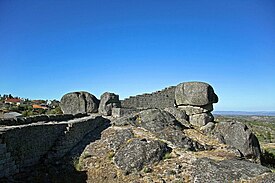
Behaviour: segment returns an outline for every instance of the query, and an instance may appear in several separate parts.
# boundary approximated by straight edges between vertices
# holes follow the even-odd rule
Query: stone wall
[[[167,107],[172,107],[174,106],[175,92],[175,86],[171,86],[160,91],[154,92],[150,94],[145,94],[134,96],[132,96],[126,99],[121,101],[121,106],[124,108],[132,108],[141,109],[156,108],[163,109]]]
[[[28,117],[23,117],[7,119],[0,119],[0,127],[3,126],[11,126],[20,125],[29,124],[37,122],[43,122],[60,121],[65,121],[86,116],[88,115],[85,113],[79,113],[77,114],[66,114],[48,115],[40,115]]]
[[[55,161],[55,159],[60,159],[58,158],[62,157],[71,150],[79,143],[80,143],[83,138],[88,134],[97,128],[105,125],[108,120],[105,119],[100,116],[92,117],[94,116],[90,116],[79,119],[72,120],[67,123],[66,130],[57,138],[52,147],[48,152],[46,156],[47,159]]]
[[[25,168],[39,163],[42,160],[49,159],[49,160],[63,157],[67,153],[83,139],[88,134],[93,132],[98,126],[103,125],[107,120],[99,116],[87,116],[85,117],[77,118],[66,121],[34,121],[34,122],[27,118],[26,120],[29,120],[29,124],[13,126],[2,126],[0,129],[0,178],[6,176],[19,172]]]

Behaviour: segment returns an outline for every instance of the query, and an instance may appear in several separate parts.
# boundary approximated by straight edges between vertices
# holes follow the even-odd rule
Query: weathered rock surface
[[[189,127],[190,127],[190,123],[187,121],[188,117],[186,114],[186,112],[177,108],[173,107],[168,107],[170,108],[165,108],[164,111],[166,111],[173,115],[176,119],[178,121],[184,125],[184,126]]]
[[[209,105],[201,106],[194,106],[188,105],[182,106],[178,106],[178,110],[179,109],[183,111],[185,111],[185,112],[188,116],[192,115],[197,114],[205,113],[213,111],[213,104],[207,104]]]
[[[201,131],[206,134],[210,134],[211,132],[215,127],[215,123],[214,122],[210,122],[200,128]]]
[[[260,160],[260,154],[261,152],[259,142],[257,138],[256,137],[247,126],[239,122],[218,122],[214,130],[214,134],[218,137],[220,141],[232,146],[240,150],[240,151],[246,158],[251,159],[258,161]]]
[[[274,183],[275,181],[275,173],[267,173],[263,174],[254,178],[251,179],[250,183]]]
[[[132,115],[141,111],[141,110],[136,109],[120,108],[112,108],[112,117],[117,118],[125,116]]]
[[[99,110],[98,108],[99,113],[106,116],[110,116],[112,114],[112,110],[113,108],[117,108],[121,107],[121,102],[120,104],[119,96],[113,93],[105,92],[105,93],[101,95],[99,106]]]
[[[214,119],[213,115],[210,113],[203,113],[199,114],[195,114],[190,116],[189,119],[190,124],[192,124],[192,125],[200,127],[205,125],[209,122],[213,121]]]
[[[183,128],[187,128],[177,121],[173,115],[165,111],[158,109],[150,109],[139,112],[136,115],[124,117],[113,121],[113,124],[118,126],[129,125],[137,126],[142,127],[152,132],[158,132],[170,126],[174,128],[175,129],[182,130]]]
[[[167,128],[171,128],[179,130],[181,130],[185,127],[175,119],[173,115],[165,111],[158,109],[148,109],[150,110],[145,110],[138,113],[137,118],[136,125],[144,128],[152,132],[159,132],[164,129]]]
[[[197,142],[186,136],[182,130],[188,128],[176,120],[174,116],[166,111],[165,111],[158,109],[149,109],[140,112],[137,115],[119,119],[114,121],[113,124],[120,126],[128,125],[132,125],[136,127],[141,127],[147,130],[152,133],[159,138],[168,141],[174,145],[178,147],[184,148],[193,151],[198,151],[208,149],[212,147],[204,146]]]
[[[116,151],[117,150],[125,143],[129,140],[135,137],[134,136],[134,135],[132,130],[130,129],[116,129],[118,130],[114,130],[112,134],[112,138],[107,138],[107,142],[110,148]]]
[[[99,100],[93,95],[87,92],[80,91],[82,92],[74,92],[66,94],[61,98],[60,107],[61,105],[61,110],[66,114],[88,113],[96,113],[98,110]]]
[[[177,147],[184,148],[184,150],[197,151],[209,150],[212,148],[211,146],[203,145],[187,136],[182,132],[178,130],[172,130],[168,128],[164,129],[159,132],[155,133],[156,134],[158,138],[163,139],[172,143],[173,145]]]
[[[234,160],[235,159],[219,161],[212,160],[208,158],[203,158],[198,160],[194,163],[194,170],[192,174],[194,181],[194,182],[205,183],[213,183],[228,182],[232,182],[251,179],[253,177],[258,176],[262,174],[271,172],[268,168],[257,164],[246,161]]]
[[[88,170],[89,179],[87,182],[148,182],[196,182],[200,183],[209,182],[242,182],[240,181],[255,182],[270,182],[274,176],[269,169],[258,164],[243,160],[243,155],[241,151],[233,146],[221,143],[215,138],[207,134],[216,132],[218,123],[214,123],[210,122],[199,129],[186,128],[171,114],[166,111],[158,109],[150,109],[125,117],[116,119],[112,122],[112,126],[103,131],[101,139],[89,145],[83,153],[83,160],[84,170]],[[236,137],[244,138],[237,131],[235,135],[235,141],[240,140]],[[92,158],[85,158],[85,154],[89,154]],[[207,133],[202,133],[206,129]]]
[[[120,149],[118,151],[114,157],[114,161],[117,165],[119,167],[127,172],[140,171],[145,165],[149,165],[160,161],[165,154],[166,153],[171,151],[171,148],[170,148],[164,143],[160,141],[150,141],[148,142],[145,140],[134,139],[128,143]]]
[[[178,85],[177,86],[175,90],[175,99],[176,105],[189,105],[200,106],[204,106],[208,104],[216,103],[218,102],[218,98],[216,94],[214,93],[214,89],[209,84],[201,82],[186,82]]]

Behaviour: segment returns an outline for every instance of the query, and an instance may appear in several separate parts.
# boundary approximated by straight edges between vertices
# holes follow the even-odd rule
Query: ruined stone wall
[[[6,176],[19,172],[26,167],[37,164],[40,160],[57,158],[61,158],[82,140],[86,135],[94,130],[99,126],[103,124],[106,119],[99,117],[88,116],[86,117],[78,118],[66,121],[57,121],[49,122],[41,121],[32,123],[30,120],[28,124],[13,126],[2,126],[0,129],[0,178]]]
[[[126,99],[121,101],[121,104],[123,108],[132,108],[141,109],[156,108],[163,109],[167,107],[172,107],[174,106],[175,92],[175,86],[171,86],[160,91],[154,92],[150,94],[145,94],[134,96],[132,96]]]

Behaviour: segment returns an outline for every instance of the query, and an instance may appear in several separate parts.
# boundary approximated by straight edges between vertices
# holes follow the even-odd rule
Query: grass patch
[[[165,153],[165,155],[163,156],[163,160],[167,159],[171,159],[172,157],[171,153],[169,152]]]
[[[143,170],[144,173],[148,173],[152,172],[152,169],[149,167],[144,167]]]
[[[115,154],[113,151],[110,151],[108,154],[108,159],[111,160],[112,160]]]
[[[78,171],[81,171],[83,167],[83,165],[82,165],[80,157],[74,157],[73,160],[73,164],[74,168]]]

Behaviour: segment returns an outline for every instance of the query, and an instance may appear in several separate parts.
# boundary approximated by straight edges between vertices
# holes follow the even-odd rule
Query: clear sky
[[[59,99],[67,92],[83,90],[90,92],[99,98],[104,91],[116,92],[122,98],[134,95],[157,90],[186,81],[204,81],[212,85],[220,99],[219,103],[215,105],[215,110],[275,110],[275,0],[269,0],[158,0],[23,0],[0,0],[0,94],[10,94],[33,99]]]

